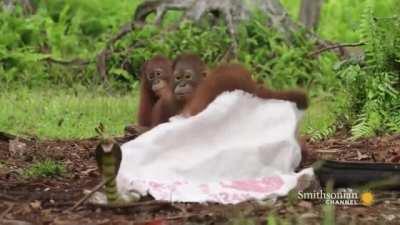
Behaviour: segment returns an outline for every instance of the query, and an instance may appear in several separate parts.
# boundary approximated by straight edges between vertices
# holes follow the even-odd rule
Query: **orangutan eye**
[[[192,79],[192,73],[189,69],[188,71],[185,71],[184,78],[187,80]]]
[[[182,78],[182,76],[180,75],[176,75],[175,78],[176,81],[180,81]]]
[[[150,72],[147,77],[148,77],[148,81],[149,79],[150,81],[154,79],[154,73],[152,72]]]

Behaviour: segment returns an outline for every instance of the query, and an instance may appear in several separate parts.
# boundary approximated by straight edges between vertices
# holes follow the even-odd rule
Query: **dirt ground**
[[[323,217],[323,203],[316,201],[304,201],[300,200],[290,201],[285,197],[272,204],[259,204],[255,202],[247,202],[236,205],[203,204],[163,203],[151,201],[143,201],[129,207],[119,208],[111,208],[97,207],[87,204],[82,204],[72,212],[67,210],[84,196],[83,191],[91,189],[101,181],[94,159],[94,150],[98,143],[97,139],[79,140],[65,140],[43,141],[20,139],[11,139],[4,137],[0,137],[0,224],[13,224],[17,225],[32,224],[56,224],[60,225],[75,224],[149,224],[154,225],[163,224],[248,224],[250,220],[257,224],[266,224],[267,215],[273,213],[281,218],[285,218],[294,224],[320,224]],[[303,166],[309,165],[317,159],[329,159],[345,161],[360,161],[400,163],[400,135],[352,141],[340,136],[319,142],[307,141],[308,157]],[[358,206],[337,206],[335,210],[336,224],[400,224],[400,202],[399,193],[384,191],[376,193],[377,201],[372,207]],[[53,159],[61,162],[66,166],[67,172],[62,177],[27,180],[21,175],[24,168],[35,162],[45,159]]]

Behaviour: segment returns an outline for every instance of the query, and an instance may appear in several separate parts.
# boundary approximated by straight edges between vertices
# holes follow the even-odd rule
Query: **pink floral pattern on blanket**
[[[284,183],[280,177],[265,177],[267,178],[249,180],[243,179],[245,180],[236,180],[229,182],[221,182],[221,186],[225,188],[230,188],[242,191],[251,192],[268,193],[276,190],[280,188]]]
[[[284,182],[280,176],[272,176],[256,179],[248,179],[225,181],[203,184],[196,184],[186,181],[161,182],[152,180],[136,180],[132,181],[132,184],[140,185],[144,189],[157,200],[174,201],[174,198],[183,199],[188,199],[187,203],[191,201],[210,202],[216,202],[224,204],[233,204],[245,201],[251,199],[258,199],[266,197],[270,194],[278,192],[284,185]],[[187,195],[183,197],[183,193],[193,193],[193,195]]]

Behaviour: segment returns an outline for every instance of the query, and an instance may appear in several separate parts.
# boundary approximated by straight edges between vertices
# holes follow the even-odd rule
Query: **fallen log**
[[[329,161],[323,161],[318,166],[314,167],[316,175],[322,186],[326,186],[332,180],[335,188],[362,187],[371,189],[388,190],[400,190],[400,164],[388,163],[375,163],[353,162]]]

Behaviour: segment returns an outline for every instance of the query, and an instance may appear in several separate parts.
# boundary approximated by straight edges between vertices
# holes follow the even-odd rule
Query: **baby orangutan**
[[[156,104],[164,95],[168,95],[171,91],[169,86],[169,82],[172,76],[172,61],[165,57],[160,55],[157,55],[152,58],[148,60],[142,65],[140,75],[140,80],[141,84],[140,91],[140,96],[138,114],[138,125],[131,125],[126,127],[125,130],[128,133],[142,133],[146,131],[151,128],[154,124],[152,120],[152,113]]]

